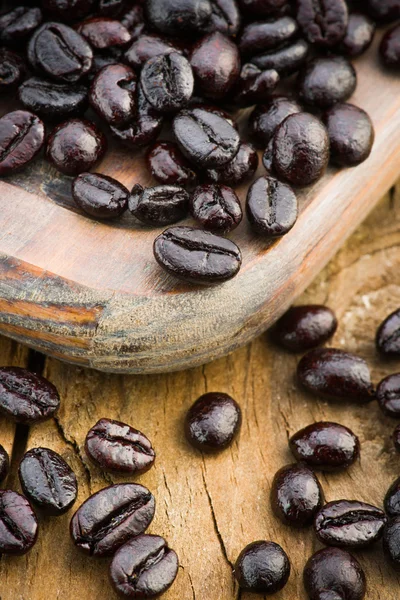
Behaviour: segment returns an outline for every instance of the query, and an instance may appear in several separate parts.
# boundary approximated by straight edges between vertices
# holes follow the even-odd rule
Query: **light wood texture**
[[[272,515],[269,503],[270,485],[276,469],[293,460],[288,450],[287,438],[300,428],[320,419],[337,421],[352,428],[361,440],[361,460],[345,473],[320,475],[327,500],[343,498],[359,499],[381,505],[386,489],[399,474],[400,456],[394,452],[390,437],[397,422],[383,416],[374,402],[366,406],[336,405],[309,396],[298,388],[294,376],[298,357],[288,354],[272,345],[266,334],[230,355],[201,368],[163,375],[137,376],[103,374],[47,359],[44,372],[59,389],[63,403],[57,419],[31,429],[27,447],[44,445],[59,451],[77,472],[80,488],[77,506],[92,493],[113,481],[127,480],[106,475],[89,463],[83,449],[86,432],[101,416],[121,419],[144,431],[151,439],[157,452],[156,466],[137,480],[151,488],[157,499],[156,515],[149,531],[164,535],[179,554],[181,567],[175,585],[162,597],[166,600],[255,600],[255,596],[240,594],[232,576],[232,566],[243,546],[257,539],[274,539],[288,551],[292,564],[292,574],[287,587],[273,598],[277,600],[306,600],[301,579],[304,562],[319,546],[310,529],[299,531],[285,527]],[[400,362],[385,363],[375,354],[374,341],[375,329],[386,315],[400,305],[400,189],[388,194],[298,301],[302,303],[318,302],[327,304],[337,312],[339,327],[331,345],[355,352],[367,359],[375,383],[388,374],[400,370]],[[107,580],[108,560],[91,559],[79,553],[69,540],[68,529],[71,512],[63,517],[42,520],[39,541],[30,554],[17,558],[3,556],[0,562],[0,595],[2,600],[90,600],[101,598],[116,600]],[[231,448],[217,456],[203,456],[190,448],[184,439],[182,429],[185,412],[200,394],[214,389],[233,394],[243,409],[243,424],[240,436]],[[385,565],[381,548],[379,543],[374,549],[357,553],[369,579],[366,600],[399,600],[400,576]]]
[[[358,168],[339,171],[331,169],[318,185],[300,193],[300,218],[293,230],[281,240],[271,243],[254,236],[245,222],[231,236],[242,248],[244,260],[242,270],[234,280],[214,288],[187,287],[163,273],[152,257],[152,243],[158,231],[138,226],[128,217],[116,225],[95,222],[73,211],[68,181],[43,163],[36,163],[26,172],[0,184],[0,332],[51,355],[100,370],[139,373],[171,371],[205,363],[246,343],[267,328],[305,288],[398,176],[400,165],[400,112],[399,79],[379,69],[376,47],[356,62],[360,85],[351,101],[369,111],[376,129],[376,141],[371,158]],[[141,156],[114,147],[97,170],[115,177],[128,186],[138,182],[150,184]],[[245,197],[246,185],[240,192]]]

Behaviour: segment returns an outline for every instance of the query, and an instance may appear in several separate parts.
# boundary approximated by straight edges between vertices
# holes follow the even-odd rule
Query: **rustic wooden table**
[[[264,335],[246,347],[223,359],[189,371],[152,376],[127,376],[107,375],[70,366],[49,358],[43,365],[43,372],[59,389],[63,405],[56,419],[27,430],[2,421],[0,425],[0,440],[13,454],[12,469],[6,486],[18,489],[17,466],[24,449],[42,445],[60,452],[76,471],[79,481],[78,505],[90,494],[112,482],[123,480],[105,474],[88,463],[83,447],[86,432],[101,416],[123,420],[144,431],[153,442],[157,452],[156,466],[138,480],[153,491],[157,500],[157,512],[149,531],[165,536],[179,555],[181,567],[175,584],[165,596],[165,600],[250,600],[250,596],[239,592],[232,575],[232,566],[240,550],[248,543],[257,539],[271,539],[283,544],[293,564],[290,582],[275,600],[305,600],[301,577],[305,561],[319,546],[310,530],[294,531],[281,525],[271,513],[268,496],[272,478],[278,468],[292,460],[287,447],[287,437],[307,424],[321,419],[338,421],[351,427],[361,439],[361,460],[349,470],[341,474],[319,476],[328,500],[343,498],[358,499],[380,505],[388,485],[400,474],[400,456],[395,453],[390,438],[395,422],[383,416],[375,403],[366,406],[332,405],[309,396],[298,388],[294,378],[297,358],[274,347]],[[400,306],[400,188],[399,184],[380,204],[329,264],[298,302],[324,302],[336,311],[340,324],[332,345],[358,353],[369,361],[375,382],[400,368],[400,363],[385,364],[377,357],[374,347],[374,336],[377,325],[391,311]],[[115,600],[108,582],[108,561],[91,559],[82,555],[73,547],[68,535],[69,515],[42,520],[38,544],[24,557],[2,557],[0,563],[0,600]],[[217,456],[203,456],[189,448],[181,432],[185,411],[200,394],[213,390],[225,391],[235,397],[242,406],[244,419],[241,435],[232,448]],[[387,567],[379,543],[376,548],[356,554],[366,570],[368,580],[367,600],[399,600],[400,577]],[[0,347],[0,364],[26,365],[38,360],[28,350],[2,337]]]

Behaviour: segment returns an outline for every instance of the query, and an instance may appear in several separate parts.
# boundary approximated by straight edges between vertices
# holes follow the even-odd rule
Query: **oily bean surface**
[[[353,58],[360,56],[369,48],[374,38],[376,27],[375,23],[368,16],[358,12],[350,13],[346,34],[338,48],[339,53],[347,56]]]
[[[193,71],[187,59],[177,52],[174,52],[157,56],[148,60],[144,65],[140,76],[140,80],[143,91],[147,99],[154,109],[160,112],[175,112],[185,107],[188,103],[193,93],[194,85]]]
[[[194,35],[198,36],[200,32],[206,31],[210,23],[212,12],[212,6],[210,0],[147,0],[145,7],[146,13],[149,24],[155,29],[170,36],[187,37]]]
[[[398,25],[386,33],[382,40],[379,51],[381,59],[385,66],[391,68],[395,69],[400,70],[400,25]]]
[[[227,233],[237,227],[242,219],[242,211],[239,199],[234,191],[229,187],[223,185],[209,184],[196,187],[190,199],[190,211],[194,219],[202,225],[207,230],[217,233]]]
[[[284,348],[292,352],[304,352],[325,343],[335,333],[338,323],[333,311],[328,307],[321,305],[303,305],[291,307],[278,321],[273,329],[273,336],[275,341]]]
[[[161,226],[174,223],[184,218],[188,214],[189,194],[182,187],[173,185],[161,185],[145,189],[137,183],[132,190],[129,198],[128,207],[131,214],[144,223],[155,226]]]
[[[259,160],[257,152],[251,144],[241,142],[238,152],[232,161],[216,169],[208,169],[205,173],[206,179],[215,183],[233,186],[238,186],[247,180],[252,178],[257,169]]]
[[[400,517],[400,477],[392,483],[387,492],[384,499],[384,509],[389,518]]]
[[[339,43],[344,37],[346,33],[348,22],[348,10],[345,0],[297,0],[297,20],[309,42],[324,47],[332,47]]]
[[[299,40],[292,41],[280,47],[251,57],[251,62],[262,70],[273,69],[277,71],[282,76],[287,76],[293,74],[301,68],[305,62],[309,53],[309,45],[304,39],[297,39]]]
[[[360,108],[350,104],[337,104],[324,114],[323,119],[328,131],[330,146],[331,160],[339,166],[348,167],[352,167],[362,163],[368,158],[372,150],[375,137],[374,127],[368,114]]]
[[[297,219],[298,213],[297,197],[293,191],[288,185],[268,176],[262,176],[255,181],[250,187],[247,194],[246,207],[246,211],[248,219],[252,228],[256,233],[269,237],[278,237],[287,233],[294,225]]]
[[[384,356],[390,358],[394,358],[400,356],[400,308],[392,313],[385,319],[377,330],[376,339],[376,346],[379,352]]]
[[[376,391],[376,397],[379,405],[384,414],[387,416],[395,418],[400,418],[400,374],[396,373],[397,374],[390,375],[383,379],[378,385]]]
[[[253,138],[259,147],[265,147],[271,139],[277,128],[289,115],[302,112],[302,108],[294,99],[283,96],[277,96],[272,98],[267,102],[261,105],[255,107],[250,116],[249,121],[249,128]]]
[[[19,98],[25,108],[37,114],[41,117],[48,120],[54,120],[65,119],[83,114],[87,108],[88,100],[88,92],[86,86],[79,84],[65,84],[47,80],[37,77],[33,77],[23,82],[18,91]]]
[[[35,515],[28,501],[20,494],[14,491],[8,490],[0,490],[0,553],[3,554],[21,555],[26,553],[32,548],[36,541],[38,533],[38,523]]]
[[[280,74],[274,69],[268,69],[263,71],[251,63],[247,63],[242,68],[239,78],[236,83],[235,88],[234,104],[240,107],[245,107],[264,102],[268,100],[278,84],[280,80]]]
[[[0,444],[0,483],[1,483],[5,480],[7,476],[9,471],[9,467],[10,463],[9,456],[7,452],[4,447]]]
[[[0,177],[8,175],[19,169],[23,168],[33,160],[43,147],[44,143],[45,130],[43,122],[34,114],[27,111],[18,110],[7,114],[0,118]]]
[[[117,20],[104,17],[90,18],[79,24],[75,29],[88,41],[92,48],[99,50],[103,50],[112,47],[126,46],[131,40],[131,35],[121,22]]]
[[[93,81],[90,91],[90,104],[99,116],[110,124],[117,127],[121,127],[129,123],[136,116],[137,102],[137,78],[135,73],[130,67],[120,64],[112,64],[101,69],[98,73]]]
[[[208,28],[207,26],[208,31],[218,31],[229,36],[235,36],[239,31],[241,24],[241,15],[236,0],[210,0],[212,10]]]
[[[0,48],[0,91],[6,92],[9,91],[13,91],[21,82],[25,74],[25,66],[19,55],[12,51],[5,48]]]
[[[244,27],[240,37],[238,45],[241,53],[245,55],[254,55],[263,51],[275,48],[288,41],[296,35],[298,31],[298,24],[291,16],[285,16],[275,20],[261,21],[251,22]]]
[[[189,186],[195,182],[197,175],[189,162],[179,149],[178,145],[172,142],[168,142],[158,141],[150,148],[147,154],[147,164],[150,172],[154,178],[162,184],[171,185],[176,185]]]
[[[287,0],[239,0],[239,5],[243,13],[252,19],[256,17],[273,15],[285,7]]]
[[[289,578],[291,569],[289,560],[287,555],[280,545],[273,542],[265,541],[257,541],[250,544],[243,549],[238,558],[235,565],[234,573],[241,590],[253,593],[272,595],[284,588]]]
[[[83,211],[93,217],[100,219],[108,219],[120,217],[128,206],[129,191],[121,184],[116,180],[107,176],[95,173],[81,173],[78,177],[74,179],[72,186],[72,195],[75,202]]]
[[[339,57],[321,57],[315,58],[307,63],[300,73],[298,80],[299,95],[301,100],[311,106],[323,109],[329,108],[338,102],[343,102],[349,98],[355,91],[357,84],[357,77],[355,69],[349,61],[344,57]]]
[[[139,71],[145,63],[150,59],[156,56],[168,54],[174,52],[180,52],[180,49],[175,45],[170,40],[154,34],[144,34],[137,38],[125,53],[124,58],[126,63],[133,68]]]
[[[15,46],[24,42],[42,22],[42,13],[39,7],[16,6],[16,8],[1,15],[0,18],[0,43],[3,44]]]
[[[400,569],[400,517],[396,517],[388,522],[385,529],[383,537],[383,547],[384,553],[386,557],[389,561],[391,565],[397,569]]]

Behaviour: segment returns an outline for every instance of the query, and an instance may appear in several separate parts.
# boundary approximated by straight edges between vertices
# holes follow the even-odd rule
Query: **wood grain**
[[[68,180],[43,163],[35,163],[27,172],[0,183],[0,332],[51,355],[100,370],[137,373],[171,371],[201,364],[223,355],[248,342],[267,328],[305,288],[398,176],[400,165],[400,107],[398,79],[378,68],[375,45],[367,55],[356,61],[360,85],[351,101],[370,112],[376,129],[376,143],[370,159],[357,168],[338,171],[331,169],[319,184],[300,193],[300,219],[288,236],[273,243],[255,237],[244,222],[231,236],[242,248],[244,261],[242,270],[235,279],[215,288],[187,287],[161,272],[152,255],[152,243],[158,231],[140,226],[129,216],[116,225],[95,222],[72,210]],[[138,182],[150,184],[141,156],[113,147],[97,170],[113,176],[129,187]],[[247,185],[239,191],[243,201]]]

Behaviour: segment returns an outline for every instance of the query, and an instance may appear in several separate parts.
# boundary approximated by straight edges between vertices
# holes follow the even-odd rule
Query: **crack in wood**
[[[60,419],[56,416],[53,417],[56,426],[58,431],[61,437],[67,445],[73,449],[74,453],[83,467],[86,477],[87,483],[89,490],[89,494],[92,495],[92,483],[91,474],[90,470],[85,461],[83,457],[78,444],[75,439],[69,439],[66,435]]]

